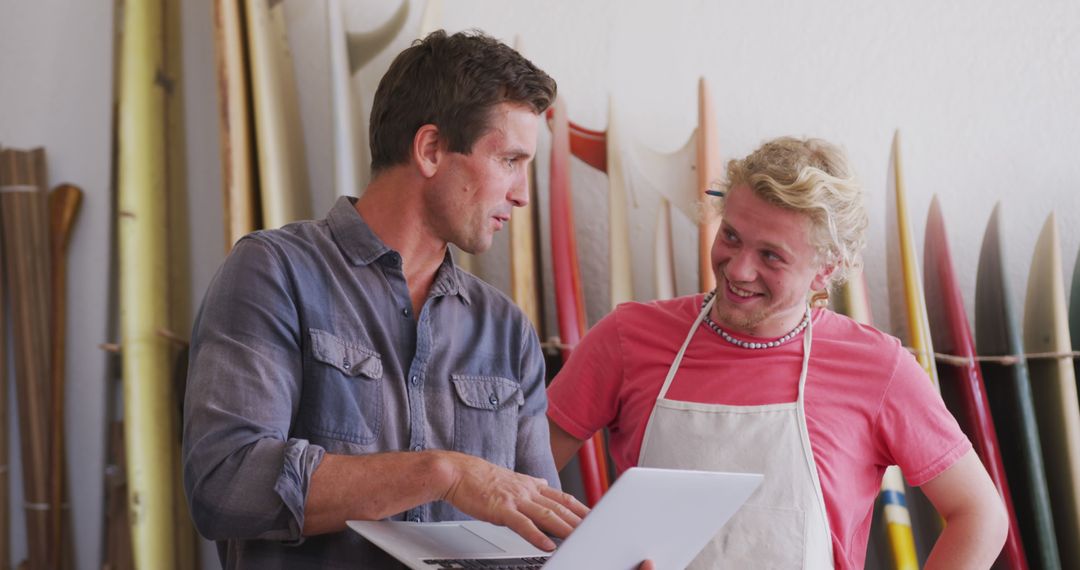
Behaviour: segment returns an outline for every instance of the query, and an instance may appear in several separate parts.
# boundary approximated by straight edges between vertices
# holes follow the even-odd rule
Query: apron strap
[[[803,356],[798,388],[798,393],[797,400],[801,410],[804,404],[804,390],[807,377],[808,365],[811,351],[813,326],[810,306],[808,305],[806,311],[807,327],[804,334],[803,343]]]
[[[670,367],[657,399],[664,399],[676,373],[686,350],[689,345],[692,338],[715,302],[715,295],[705,304],[689,331],[685,340]]]

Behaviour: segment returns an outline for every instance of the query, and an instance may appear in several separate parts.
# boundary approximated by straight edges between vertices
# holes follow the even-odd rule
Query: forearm
[[[969,451],[948,469],[922,487],[927,496],[945,520],[945,528],[934,547],[927,561],[926,569],[985,569],[992,565],[1002,548],[1008,532],[1009,520],[1001,498],[974,451]]]
[[[313,475],[304,511],[303,535],[308,536],[343,530],[347,520],[378,520],[423,504],[444,498],[453,480],[453,469],[447,459],[452,452],[432,450],[419,452],[392,452],[358,456],[351,456],[326,454]]]
[[[1004,536],[996,517],[978,513],[972,513],[967,515],[960,515],[950,518],[930,554],[925,567],[926,570],[947,569],[953,570],[962,569],[983,569],[990,568],[1000,552]]]
[[[556,468],[561,471],[583,445],[584,441],[578,439],[563,429],[554,421],[549,419],[550,445]]]

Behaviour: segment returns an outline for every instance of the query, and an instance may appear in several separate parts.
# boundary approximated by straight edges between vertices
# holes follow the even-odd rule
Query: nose
[[[723,271],[729,281],[749,283],[755,280],[757,272],[752,253],[744,248],[737,248],[730,252],[730,256]]]
[[[522,174],[516,177],[507,195],[508,198],[514,207],[523,207],[529,204],[529,190],[530,168],[522,168]]]

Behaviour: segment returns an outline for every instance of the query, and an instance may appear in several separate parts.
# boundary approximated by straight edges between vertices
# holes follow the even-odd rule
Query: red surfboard
[[[553,108],[550,177],[550,222],[553,274],[554,278],[556,310],[560,338],[565,348],[561,351],[563,362],[567,361],[574,346],[579,342],[585,331],[585,314],[573,218],[573,209],[570,191],[570,139],[568,119],[563,101],[558,98]],[[601,433],[597,433],[580,448],[578,456],[587,504],[591,507],[597,503],[608,486],[606,463],[603,458],[603,439]]]
[[[1001,457],[1001,452],[992,418],[981,369],[975,359],[975,345],[949,250],[945,225],[938,199],[935,195],[931,203],[926,229],[924,251],[924,288],[931,333],[937,351],[963,358],[967,362],[954,364],[939,360],[937,366],[942,397],[973,445],[1004,501],[1008,511],[1010,530],[997,564],[1014,569],[1027,569],[1027,563]]]

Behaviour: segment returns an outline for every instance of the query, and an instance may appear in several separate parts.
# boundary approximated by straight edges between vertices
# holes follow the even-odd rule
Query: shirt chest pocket
[[[310,328],[310,347],[301,405],[301,422],[312,435],[353,444],[372,444],[380,435],[383,410],[383,368],[380,355],[372,349],[342,339],[326,331]]]
[[[452,374],[451,379],[455,396],[454,450],[481,457],[493,463],[510,469],[514,468],[516,451],[519,409],[525,402],[519,384],[503,377],[478,375]]]

